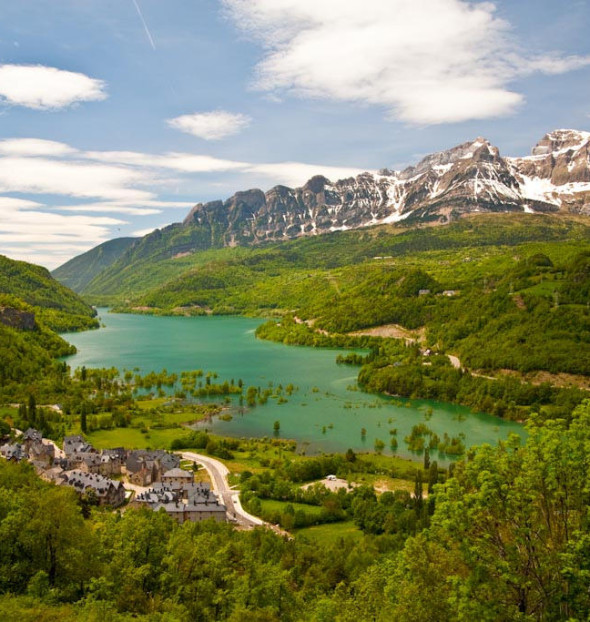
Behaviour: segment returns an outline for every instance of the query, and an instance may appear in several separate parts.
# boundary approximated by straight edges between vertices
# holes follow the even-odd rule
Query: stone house
[[[151,451],[145,450],[134,450],[129,452],[125,465],[131,481],[136,484],[144,486],[156,481],[160,481],[163,474],[172,469],[179,467],[180,461],[179,457],[163,450],[155,450]],[[141,484],[133,481],[132,476],[143,470],[143,474],[138,478],[145,482]]]
[[[100,456],[100,473],[105,476],[116,475],[121,474],[121,459],[116,455],[109,454],[105,449]]]
[[[165,472],[162,476],[161,480],[163,484],[178,484],[182,486],[194,482],[194,473],[179,468],[175,468]]]
[[[180,524],[188,521],[194,522],[211,519],[212,518],[218,522],[222,522],[226,521],[226,507],[216,501],[209,503],[186,503],[182,502],[166,503],[159,504],[154,507],[154,511],[158,511],[162,509]]]
[[[55,449],[53,445],[49,443],[46,444],[41,441],[37,441],[33,442],[30,442],[27,451],[29,459],[37,468],[49,468],[53,464],[55,457]]]
[[[22,434],[22,443],[27,451],[28,452],[32,444],[42,443],[42,434],[37,430],[33,428],[29,428]]]
[[[125,490],[122,482],[114,481],[99,474],[87,473],[80,470],[74,470],[62,474],[63,484],[74,488],[81,496],[86,493],[94,494],[100,506],[107,505],[116,507],[122,504],[125,499]]]
[[[102,462],[100,454],[88,452],[74,454],[74,459],[78,458],[76,468],[84,472],[97,474],[101,473]]]
[[[94,447],[85,441],[81,435],[75,435],[73,436],[68,436],[64,437],[63,448],[65,454],[68,458],[77,453],[98,453]]]
[[[151,462],[151,466],[146,465],[149,463],[144,463],[138,471],[134,472],[128,472],[129,482],[135,485],[144,487],[149,485],[158,480],[159,474],[159,470],[157,466],[154,462]]]

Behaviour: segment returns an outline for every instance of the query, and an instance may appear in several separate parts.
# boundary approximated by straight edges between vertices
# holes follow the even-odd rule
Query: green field
[[[169,449],[173,440],[187,436],[191,430],[177,428],[165,429],[150,429],[147,434],[143,433],[137,428],[117,428],[108,430],[97,430],[86,435],[88,441],[94,446],[99,449],[118,447],[122,446],[128,449],[143,449],[147,448],[160,449]]]
[[[342,539],[362,540],[363,536],[363,532],[355,525],[353,521],[343,521],[341,522],[324,524],[307,527],[294,530],[294,534],[299,538],[314,542],[315,541],[325,544],[331,544],[336,543]]]

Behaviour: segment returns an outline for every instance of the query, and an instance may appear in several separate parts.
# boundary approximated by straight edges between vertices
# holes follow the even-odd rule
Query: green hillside
[[[45,268],[20,261],[15,261],[0,255],[0,395],[6,398],[21,395],[30,390],[31,385],[58,385],[63,370],[54,358],[72,353],[76,350],[55,332],[93,328],[98,326],[94,310],[79,298],[79,296],[52,278]]]
[[[98,327],[98,322],[94,317],[96,312],[75,293],[54,279],[48,271],[43,267],[20,261],[16,261],[0,255],[0,294],[12,295],[33,307],[37,318],[42,320],[45,325],[58,332],[62,332]]]
[[[505,369],[521,373],[540,372],[590,375],[590,321],[588,309],[588,254],[590,250],[590,226],[586,221],[524,214],[516,216],[496,215],[464,219],[449,226],[400,231],[387,226],[302,239],[262,248],[222,249],[180,258],[173,270],[171,260],[148,260],[134,265],[113,287],[139,286],[134,296],[129,289],[121,310],[157,313],[282,315],[289,312],[314,322],[314,329],[343,333],[391,324],[422,332],[424,347],[457,355],[468,368],[491,371]],[[391,390],[389,379],[367,384],[376,390]],[[147,272],[150,289],[142,292],[139,283]]]
[[[79,256],[75,257],[52,272],[52,276],[64,285],[77,292],[81,292],[92,279],[112,264],[136,242],[137,238],[118,238],[104,243]]]
[[[129,298],[152,287],[158,286],[183,273],[189,268],[207,261],[218,256],[238,256],[247,250],[242,248],[224,249],[219,241],[211,240],[209,235],[200,227],[175,224],[156,230],[144,237],[125,251],[122,255],[107,268],[95,276],[81,291],[88,298],[101,302],[117,298]]]
[[[191,268],[212,266],[216,261],[228,266],[243,265],[260,274],[263,270],[292,269],[336,268],[371,261],[374,257],[407,256],[417,252],[458,249],[473,246],[511,246],[529,241],[566,240],[576,228],[585,226],[565,219],[522,214],[506,215],[502,214],[465,218],[448,226],[413,228],[387,225],[328,234],[253,247],[213,248],[200,249],[200,231],[198,227],[175,225],[154,232],[143,238],[109,267],[96,276],[82,291],[86,298],[109,297],[114,300],[136,299],[148,291],[166,285],[176,278],[185,275],[190,278]]]
[[[35,308],[12,296],[0,295],[0,308],[4,310],[8,307],[11,311],[11,325],[7,325],[5,317],[0,318],[0,396],[7,391],[11,394],[18,393],[21,386],[25,386],[32,381],[36,382],[42,375],[51,376],[55,370],[55,357],[62,356],[73,353],[75,349],[38,319]],[[25,320],[30,317],[35,314],[34,326],[25,326]]]

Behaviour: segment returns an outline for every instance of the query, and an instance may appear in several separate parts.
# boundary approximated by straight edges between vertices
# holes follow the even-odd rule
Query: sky
[[[440,0],[0,0],[0,254],[53,268],[110,238],[143,235],[157,227],[181,221],[194,203],[227,198],[240,189],[301,185],[316,173],[335,180],[367,170],[402,169],[429,154],[484,135],[506,156],[526,155],[546,132],[559,128],[590,129],[590,0],[498,0],[494,2]]]

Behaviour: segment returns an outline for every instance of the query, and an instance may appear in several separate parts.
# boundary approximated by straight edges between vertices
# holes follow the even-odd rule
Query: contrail
[[[142,22],[145,31],[149,41],[154,51],[156,50],[155,44],[142,13],[137,0],[132,0],[136,8],[138,14]]]

